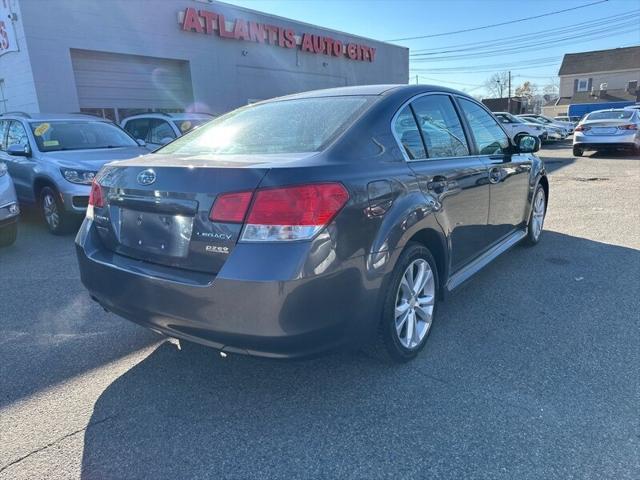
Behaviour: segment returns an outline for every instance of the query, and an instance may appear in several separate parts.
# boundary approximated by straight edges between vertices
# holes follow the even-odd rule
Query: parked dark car
[[[521,241],[534,245],[540,240],[548,196],[548,183],[542,161],[531,153],[539,148],[539,139],[524,135],[512,142],[488,109],[465,94],[440,87],[379,85],[313,91],[272,100],[238,109],[180,138],[150,156],[105,165],[92,185],[87,217],[75,239],[82,280],[93,298],[108,310],[171,337],[202,343],[224,351],[275,357],[293,357],[313,354],[340,346],[370,344],[399,361],[411,360],[425,345],[440,300],[499,255]]]

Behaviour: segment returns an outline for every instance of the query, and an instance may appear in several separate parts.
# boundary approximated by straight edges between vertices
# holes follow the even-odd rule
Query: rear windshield
[[[285,100],[247,106],[224,115],[178,139],[157,151],[164,154],[168,153],[193,155],[200,154],[245,154],[298,153],[320,151],[340,134],[355,118],[371,100],[363,96],[346,96],[342,97],[326,97]]]
[[[137,146],[136,142],[126,133],[114,124],[102,121],[77,121],[54,121],[32,122],[30,125],[39,150],[45,152],[50,151],[111,148]]]
[[[617,110],[615,111],[607,111],[593,112],[588,115],[586,119],[589,120],[623,120],[630,119],[634,111],[628,110]]]

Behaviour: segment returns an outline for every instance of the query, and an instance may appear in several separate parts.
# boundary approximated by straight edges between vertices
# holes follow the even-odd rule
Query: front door
[[[527,199],[529,188],[529,181],[532,162],[530,154],[513,154],[506,134],[491,114],[477,103],[463,98],[457,98],[475,141],[479,155],[489,167],[490,192],[490,204],[488,220],[488,230],[493,242],[497,242],[517,229],[522,227],[527,215]]]
[[[436,218],[449,238],[451,254],[450,259],[451,272],[457,271],[488,247],[490,241],[486,233],[489,204],[489,184],[488,169],[485,163],[470,152],[469,143],[451,98],[445,94],[430,94],[418,98],[400,112],[396,119],[394,127],[396,136],[403,145],[409,165],[418,179],[421,188],[428,200],[434,205]]]
[[[28,137],[25,129],[21,122],[13,120],[8,122],[6,129],[6,139],[3,148],[4,151],[0,150],[0,159],[7,164],[8,170],[12,178],[19,199],[23,201],[33,201],[33,188],[32,184],[33,172],[35,161],[33,157],[17,156],[9,155],[6,150],[13,145],[28,146],[33,151],[29,143]]]

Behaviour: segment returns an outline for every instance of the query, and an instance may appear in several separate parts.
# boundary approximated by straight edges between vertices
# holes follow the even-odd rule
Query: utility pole
[[[507,110],[510,114],[511,112],[510,108],[511,106],[511,71],[508,71],[508,101]]]

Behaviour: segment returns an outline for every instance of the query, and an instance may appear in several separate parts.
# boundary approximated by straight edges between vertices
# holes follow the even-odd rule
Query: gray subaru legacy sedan
[[[240,108],[180,138],[151,155],[105,165],[93,182],[87,216],[75,239],[82,280],[92,297],[107,310],[168,336],[209,345],[222,351],[273,357],[305,356],[344,346],[363,346],[399,361],[411,360],[424,347],[437,315],[438,303],[492,260],[518,243],[536,244],[541,238],[549,190],[543,162],[533,154],[539,147],[539,139],[524,134],[512,140],[486,107],[463,93],[441,87],[377,85],[322,90],[288,96]]]
[[[20,203],[37,205],[51,233],[64,234],[77,228],[85,213],[93,177],[105,162],[129,158],[149,153],[144,147],[118,126],[105,119],[81,114],[30,114],[22,112],[10,112],[0,115],[0,160],[6,164],[13,179]]]

